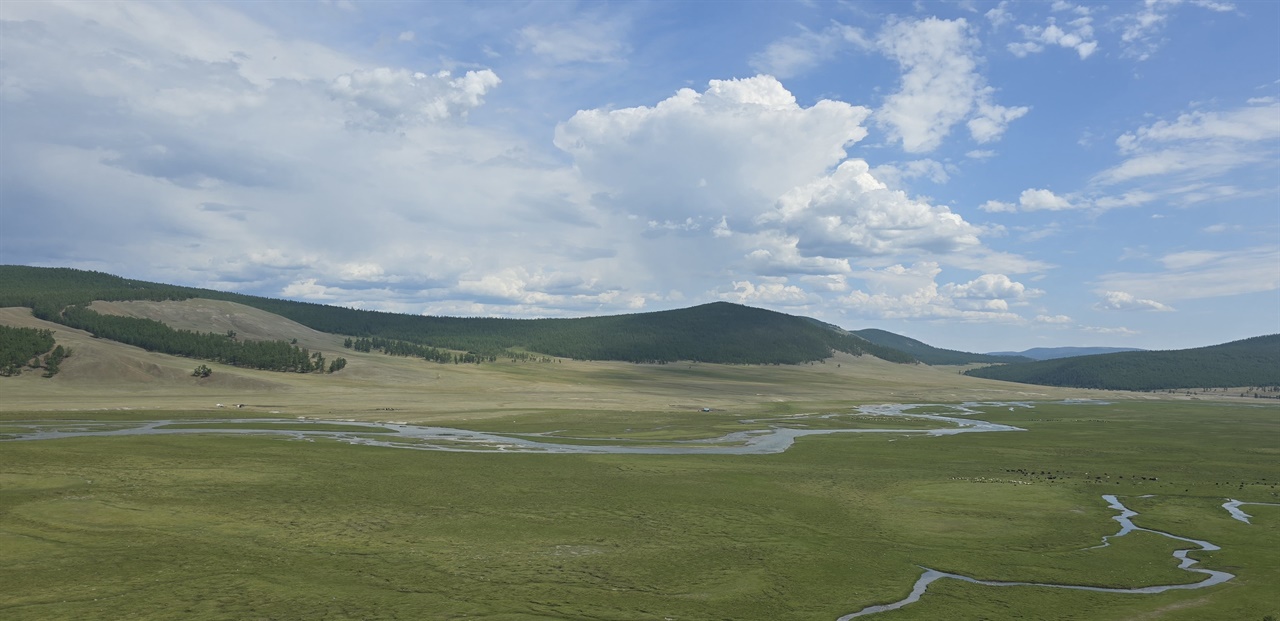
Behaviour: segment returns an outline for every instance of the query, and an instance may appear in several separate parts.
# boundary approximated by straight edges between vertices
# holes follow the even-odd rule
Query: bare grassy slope
[[[204,332],[225,333],[229,330],[236,331],[238,338],[253,340],[298,340],[298,345],[306,348],[333,351],[341,348],[343,337],[317,331],[275,314],[233,302],[196,298],[182,301],[96,301],[89,305],[91,309],[102,314],[118,315],[156,320],[176,329]]]
[[[960,376],[954,369],[889,363],[869,356],[838,355],[823,363],[789,366],[730,365],[682,363],[654,365],[613,362],[498,363],[479,365],[450,365],[341,349],[342,337],[320,333],[274,315],[230,302],[194,300],[183,302],[95,303],[95,310],[156,319],[176,328],[220,332],[232,329],[245,338],[292,339],[331,358],[339,354],[350,361],[346,369],[334,375],[280,373],[242,369],[208,362],[214,375],[200,380],[189,374],[202,361],[165,355],[92,337],[86,333],[35,319],[23,308],[0,309],[0,324],[53,329],[58,342],[74,350],[58,376],[48,380],[32,374],[0,381],[0,411],[106,408],[173,409],[212,409],[216,403],[248,403],[247,412],[279,412],[283,414],[422,421],[503,416],[522,411],[547,410],[647,412],[710,408],[737,413],[797,411],[844,407],[852,403],[990,400],[1038,400],[1071,397],[1118,397],[1113,393],[1020,385]]]

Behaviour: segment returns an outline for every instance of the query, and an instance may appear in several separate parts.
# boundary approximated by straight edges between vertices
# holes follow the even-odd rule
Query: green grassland
[[[1037,404],[1034,409],[987,407],[977,418],[1024,427],[1028,432],[967,434],[949,437],[885,434],[808,437],[783,454],[731,456],[472,454],[403,450],[261,436],[201,435],[85,438],[0,443],[0,619],[31,619],[805,619],[826,620],[904,597],[924,566],[983,579],[1122,586],[1194,582],[1201,576],[1176,570],[1172,540],[1139,531],[1106,548],[1087,550],[1118,529],[1101,494],[1115,494],[1140,514],[1138,525],[1214,542],[1222,551],[1194,554],[1202,566],[1236,573],[1236,579],[1216,587],[1151,595],[1106,594],[1031,587],[987,587],[947,580],[936,582],[920,602],[870,619],[1236,619],[1257,621],[1280,612],[1280,507],[1249,506],[1253,525],[1232,520],[1220,506],[1225,498],[1278,503],[1280,409],[1239,403],[1127,401],[1104,405]],[[616,410],[533,408],[435,423],[476,423],[497,430],[607,437],[633,429]],[[636,416],[663,437],[718,432],[736,414],[651,410]],[[0,427],[15,429],[20,421],[206,418],[214,412],[56,412],[2,412]],[[754,405],[757,414],[782,417],[812,411],[804,401]]]
[[[1192,582],[1201,576],[1177,570],[1170,539],[1141,531],[1089,551],[1118,527],[1101,495],[1119,494],[1143,526],[1216,543],[1222,551],[1193,554],[1205,567],[1233,572],[1238,578],[1216,587],[1147,596],[935,582],[922,601],[870,619],[1261,619],[1280,613],[1274,593],[1280,581],[1280,507],[1248,506],[1253,525],[1232,520],[1220,506],[1225,498],[1278,503],[1280,409],[1257,399],[1193,400],[1170,396],[1021,385],[963,376],[956,369],[903,364],[845,354],[805,365],[647,364],[572,360],[453,365],[341,349],[341,338],[225,299],[118,303],[101,311],[162,320],[176,329],[233,330],[248,338],[283,338],[350,363],[332,375],[273,373],[210,363],[211,377],[191,377],[196,361],[130,347],[36,318],[25,308],[0,308],[0,324],[45,330],[74,352],[52,379],[29,373],[0,380],[0,439],[24,432],[29,421],[71,430],[82,424],[169,420],[210,430],[208,434],[80,438],[0,444],[0,619],[649,619],[829,619],[905,597],[924,566],[978,578],[1121,587]],[[464,453],[394,449],[265,434],[283,428],[370,433],[345,421],[399,421],[497,432],[554,435],[560,443],[664,443],[774,425],[816,428],[936,428],[937,422],[851,414],[859,404],[1037,401],[1035,409],[988,406],[973,417],[1023,427],[1027,432],[928,437],[918,434],[846,434],[803,438],[782,454],[733,456]],[[219,434],[218,418],[275,418],[225,427],[263,429],[263,435]],[[1064,398],[1106,399],[1111,405],[1054,405]],[[910,412],[948,414],[951,409],[925,405]]]

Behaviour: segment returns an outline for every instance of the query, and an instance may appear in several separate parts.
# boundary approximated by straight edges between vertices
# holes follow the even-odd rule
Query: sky
[[[375,310],[451,316],[566,317],[657,311],[722,300],[817,318],[848,329],[881,328],[941,347],[983,352],[1064,345],[1183,349],[1280,331],[1280,3],[1268,1],[1156,0],[1077,4],[1070,2],[357,2],[8,2],[0,3],[0,263],[92,269],[132,278]]]

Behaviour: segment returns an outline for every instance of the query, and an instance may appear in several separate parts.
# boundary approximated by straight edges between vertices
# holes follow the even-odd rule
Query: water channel
[[[940,436],[979,432],[1025,431],[1018,427],[959,417],[979,412],[971,408],[983,406],[1032,407],[1021,403],[968,403],[957,406],[926,406],[951,409],[957,416],[908,413],[912,409],[927,407],[920,404],[860,405],[854,415],[923,420],[939,423],[937,428],[803,428],[805,418],[828,418],[851,415],[847,413],[738,421],[761,426],[711,439],[638,442],[622,438],[585,438],[558,436],[551,433],[523,434],[484,432],[455,428],[413,425],[407,423],[342,420],[247,418],[164,420],[137,422],[10,422],[0,441],[50,440],[77,437],[106,437],[144,435],[211,434],[278,435],[305,440],[327,438],[352,444],[406,449],[463,452],[520,452],[602,454],[710,454],[751,455],[784,453],[798,437],[848,433],[913,434]],[[346,429],[339,431],[324,428],[337,424]],[[280,429],[263,428],[275,425]]]

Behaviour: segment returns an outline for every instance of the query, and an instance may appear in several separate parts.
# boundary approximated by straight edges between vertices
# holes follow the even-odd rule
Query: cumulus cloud
[[[876,114],[876,122],[889,132],[891,139],[901,141],[904,150],[915,153],[931,151],[939,147],[955,125],[970,118],[969,128],[973,139],[983,143],[998,139],[1010,122],[1026,114],[1026,107],[1007,108],[993,103],[994,92],[979,73],[976,57],[978,43],[965,19],[949,20],[928,18],[921,20],[898,20],[886,25],[877,36],[875,44],[880,51],[898,63],[903,73],[898,91],[888,96]]]
[[[841,164],[832,174],[791,190],[779,199],[775,210],[761,215],[756,222],[762,225],[779,225],[799,239],[798,247],[803,255],[837,257],[888,255],[907,252],[949,254],[978,247],[980,231],[944,206],[933,206],[909,198],[904,192],[890,189],[871,174],[865,161],[850,160]]]
[[[780,78],[789,78],[800,74],[836,56],[840,51],[849,47],[867,48],[871,45],[860,29],[834,22],[820,32],[803,29],[800,34],[783,38],[771,43],[761,52],[751,57],[749,64],[754,70]]]
[[[1042,294],[1039,290],[1029,289],[1021,283],[1013,281],[1004,274],[985,274],[969,282],[962,284],[947,284],[941,290],[951,298],[990,300],[994,299],[1009,300],[1020,300]]]
[[[1014,107],[1007,107],[994,104],[990,100],[994,89],[987,88],[982,91],[977,101],[975,115],[966,123],[972,138],[979,143],[988,143],[999,139],[1011,122],[1025,115],[1030,109],[1024,106]]]
[[[681,220],[692,215],[727,216],[732,225],[735,215],[756,213],[783,193],[818,176],[847,157],[844,149],[867,135],[862,123],[870,111],[841,102],[824,100],[806,108],[797,104],[794,96],[770,75],[736,80],[712,80],[704,92],[685,89],[652,107],[582,110],[556,128],[554,145],[571,155],[586,181],[599,186],[605,204],[632,213],[644,213],[656,220]]]
[[[1010,306],[1038,293],[999,274],[986,274],[966,283],[947,283],[940,286],[935,279],[942,273],[939,264],[932,262],[919,262],[908,267],[900,264],[877,270],[870,270],[855,274],[865,282],[868,290],[857,289],[840,299],[846,313],[856,316],[881,319],[939,319],[944,318],[981,322],[1022,323],[1025,319],[1009,310]]]
[[[1058,195],[1047,189],[1028,189],[1023,191],[1019,197],[1017,204],[992,200],[982,204],[979,208],[984,211],[997,213],[1002,212],[1056,211],[1080,208],[1084,205],[1074,204],[1066,198]]]
[[[1024,37],[1024,41],[1010,43],[1007,47],[1011,53],[1020,58],[1043,51],[1046,46],[1057,46],[1074,50],[1082,61],[1088,58],[1099,48],[1092,25],[1091,8],[1060,1],[1052,5],[1053,12],[1067,12],[1075,15],[1060,26],[1055,16],[1050,18],[1045,26],[1019,25],[1018,29]]]
[[[730,301],[742,304],[755,305],[765,304],[783,306],[800,306],[820,301],[819,297],[809,293],[797,286],[788,284],[786,278],[780,277],[771,279],[767,278],[761,282],[753,282],[749,280],[732,281],[732,290],[718,292],[717,297],[722,300]]]
[[[1096,310],[1135,311],[1155,311],[1166,312],[1173,311],[1173,308],[1155,300],[1137,298],[1130,293],[1119,291],[1104,291],[1100,293],[1101,300],[1093,306]]]

